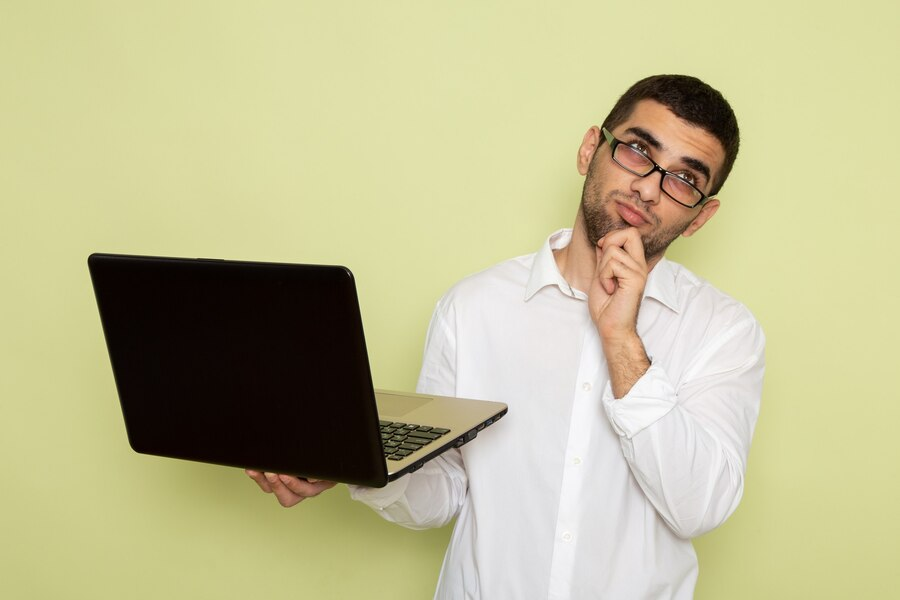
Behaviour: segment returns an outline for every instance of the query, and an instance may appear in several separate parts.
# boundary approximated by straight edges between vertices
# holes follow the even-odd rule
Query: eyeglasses
[[[693,208],[707,201],[709,197],[680,175],[663,169],[643,152],[633,146],[615,138],[605,127],[601,129],[611,148],[613,160],[620,166],[631,173],[643,177],[648,176],[654,172],[659,171],[662,175],[660,182],[660,189],[674,201],[688,208]]]

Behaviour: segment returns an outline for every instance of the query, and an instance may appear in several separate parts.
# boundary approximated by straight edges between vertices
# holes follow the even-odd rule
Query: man
[[[510,404],[509,417],[480,435],[477,442],[447,454],[382,489],[351,488],[353,497],[374,507],[384,518],[412,528],[438,527],[457,519],[438,585],[436,598],[692,598],[698,563],[689,539],[719,526],[735,509],[741,496],[747,455],[758,411],[764,367],[764,336],[749,310],[663,256],[676,237],[693,235],[715,214],[721,203],[715,197],[730,172],[740,142],[732,109],[718,92],[693,77],[656,75],[638,82],[623,95],[602,126],[589,128],[578,151],[577,166],[586,179],[573,230],[554,233],[537,254],[513,259],[457,283],[438,304],[428,334],[418,389],[426,393],[496,400]],[[333,484],[249,471],[260,486],[287,507]]]

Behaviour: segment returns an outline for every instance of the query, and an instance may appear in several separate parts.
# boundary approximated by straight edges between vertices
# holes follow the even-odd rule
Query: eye
[[[695,186],[697,185],[697,179],[692,173],[688,172],[677,172],[671,174],[682,180]]]
[[[647,156],[649,155],[649,150],[644,143],[637,141],[632,142],[628,142],[628,146],[637,151]]]

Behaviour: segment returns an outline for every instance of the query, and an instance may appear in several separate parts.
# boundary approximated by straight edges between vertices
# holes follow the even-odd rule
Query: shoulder
[[[692,321],[707,322],[718,328],[738,325],[761,332],[761,327],[753,314],[747,306],[680,264],[666,260],[664,264],[668,272],[667,277],[671,277],[672,286],[677,310]]]
[[[655,337],[655,354],[670,374],[680,382],[690,381],[714,373],[741,373],[762,368],[764,364],[766,339],[760,324],[747,306],[679,264],[668,262],[674,310],[664,310],[656,313],[662,333]]]
[[[524,298],[525,290],[534,262],[535,254],[528,254],[509,259],[466,277],[459,281],[448,290],[438,304],[446,306],[466,306],[475,303],[507,301],[511,298]]]

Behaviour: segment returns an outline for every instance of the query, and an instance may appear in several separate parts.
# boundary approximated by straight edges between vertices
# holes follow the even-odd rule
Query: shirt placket
[[[554,548],[551,562],[548,599],[557,600],[571,598],[571,584],[580,536],[582,532],[580,517],[583,511],[585,476],[589,461],[588,450],[602,390],[600,379],[606,371],[598,338],[592,324],[587,319],[577,377],[573,392],[574,396],[561,485],[559,506],[554,541]]]

